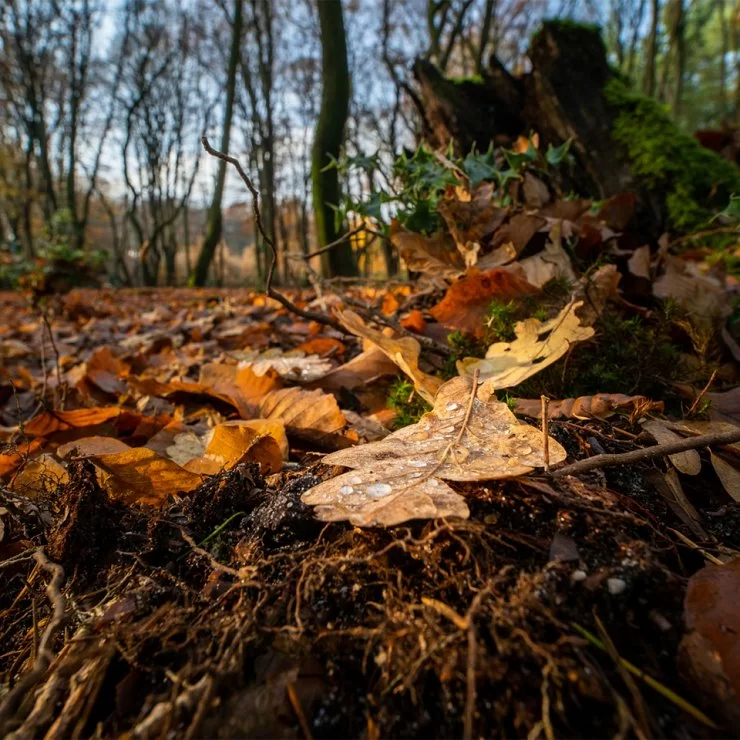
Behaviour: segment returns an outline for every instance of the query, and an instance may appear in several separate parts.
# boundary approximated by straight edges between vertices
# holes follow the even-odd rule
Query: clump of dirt
[[[645,685],[626,681],[610,655],[593,647],[578,628],[612,641],[619,654],[679,694],[686,694],[676,670],[686,578],[703,564],[697,554],[670,535],[667,526],[683,528],[635,468],[639,481],[529,478],[485,484],[453,484],[470,501],[471,519],[420,522],[385,530],[362,530],[343,524],[321,524],[300,500],[301,493],[335,471],[320,464],[263,480],[253,466],[242,465],[207,482],[190,498],[158,511],[126,507],[105,499],[87,465],[72,466],[70,483],[59,491],[50,527],[31,531],[27,552],[14,556],[15,571],[0,569],[0,630],[6,650],[0,661],[12,711],[0,711],[2,733],[153,736],[288,737],[470,736],[505,737],[529,735],[592,737],[624,734],[706,736],[708,729]],[[65,619],[47,641],[56,658],[13,698],[19,677],[34,675],[39,643],[55,600],[63,603]],[[33,548],[40,547],[65,570],[63,584],[55,594],[44,568],[34,567]],[[556,434],[571,447],[598,430],[592,421],[577,434],[563,424]]]

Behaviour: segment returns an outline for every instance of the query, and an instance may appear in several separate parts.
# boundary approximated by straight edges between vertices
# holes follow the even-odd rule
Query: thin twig
[[[542,423],[543,445],[544,472],[549,472],[550,466],[549,443],[549,398],[543,394],[541,397],[541,411]]]
[[[41,311],[42,318],[47,330],[52,349],[54,353],[57,376],[57,386],[60,392],[60,402],[59,407],[63,411],[66,399],[66,388],[62,384],[60,354],[54,338],[50,322],[47,315],[46,311],[42,306]],[[56,390],[54,394],[56,400]]]
[[[698,232],[682,236],[672,241],[669,246],[673,247],[678,244],[688,241],[692,241],[709,236],[724,234],[736,234],[740,237],[740,231],[736,225],[732,227],[722,227]]]
[[[312,740],[312,736],[311,729],[301,705],[300,700],[294,686],[293,682],[289,682],[286,687],[286,691],[289,701],[298,721],[305,740]]]
[[[349,240],[365,228],[364,224],[361,224],[356,227],[341,237],[320,248],[305,254],[293,255],[294,258],[307,260],[320,255],[330,250],[335,247],[340,245]]]
[[[571,464],[550,473],[555,477],[561,477],[571,475],[609,466],[627,464],[662,457],[689,450],[718,445],[727,445],[740,441],[740,429],[735,429],[730,431],[689,438],[674,442],[640,449],[618,454],[602,454]]]
[[[236,158],[221,152],[211,147],[206,136],[200,138],[204,149],[212,156],[233,165],[252,196],[256,225],[265,243],[270,247],[272,256],[265,283],[265,293],[270,297],[276,300],[289,311],[310,321],[314,321],[323,325],[330,326],[344,335],[348,332],[333,318],[324,314],[304,310],[299,308],[285,296],[273,288],[272,283],[278,260],[278,254],[273,240],[269,237],[264,228],[259,203],[259,192]]]
[[[687,416],[691,416],[695,411],[698,406],[711,386],[717,374],[717,369],[715,369],[712,374],[705,386],[699,394],[694,401],[692,405],[687,413]]]

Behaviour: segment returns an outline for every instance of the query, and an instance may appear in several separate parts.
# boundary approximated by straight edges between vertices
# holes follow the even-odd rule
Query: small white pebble
[[[587,575],[585,571],[578,569],[573,572],[570,579],[574,582],[580,582],[586,579]]]
[[[623,579],[617,578],[609,578],[607,581],[607,585],[609,593],[615,596],[621,594],[626,588],[626,583]]]

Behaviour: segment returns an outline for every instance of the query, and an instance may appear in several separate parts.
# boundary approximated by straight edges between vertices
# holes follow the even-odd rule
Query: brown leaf
[[[331,391],[343,388],[351,390],[364,386],[381,377],[396,374],[398,367],[379,347],[368,342],[370,347],[345,364],[335,369],[319,380],[307,385],[307,387],[317,387]]]
[[[25,433],[35,436],[47,436],[55,432],[98,425],[122,415],[123,411],[120,407],[114,406],[112,407],[102,407],[64,411],[53,411],[45,410],[27,422],[24,427]]]
[[[260,407],[261,418],[282,422],[288,435],[319,444],[336,443],[338,434],[346,425],[346,419],[340,410],[334,397],[319,390],[306,390],[296,387],[291,387],[269,393],[262,400]]]
[[[711,402],[710,413],[710,417],[715,420],[728,422],[736,426],[740,426],[740,387],[724,392],[709,392],[704,396]]]
[[[556,278],[563,278],[570,284],[574,282],[576,277],[569,256],[562,246],[561,241],[561,224],[555,224],[550,231],[548,242],[543,250],[536,254],[519,261],[518,265],[523,271],[526,281],[539,289],[549,281]]]
[[[550,419],[563,418],[588,419],[593,418],[604,419],[621,411],[627,411],[634,412],[637,408],[645,413],[650,412],[663,413],[663,402],[651,402],[644,396],[631,396],[623,394],[604,394],[549,401],[548,414]],[[516,399],[515,413],[541,419],[541,399]]]
[[[709,641],[721,657],[724,670],[734,690],[736,697],[740,698],[740,557],[724,565],[709,564],[693,575],[689,580],[684,607],[684,616],[687,627],[698,632]]]
[[[85,379],[107,394],[116,396],[126,391],[126,382],[122,379],[130,373],[130,366],[115,356],[109,347],[105,346],[95,350],[86,364]]]
[[[187,462],[183,467],[191,472],[213,475],[242,463],[251,462],[259,464],[262,475],[281,471],[283,456],[277,441],[270,435],[260,433],[246,422],[238,421],[222,423],[214,428],[204,454]]]
[[[319,336],[321,337],[315,337],[300,344],[296,349],[310,355],[318,355],[322,357],[337,357],[343,355],[346,351],[346,345],[336,338]]]
[[[505,301],[513,298],[537,293],[538,289],[513,272],[505,269],[496,269],[483,273],[474,268],[467,275],[450,286],[442,300],[430,310],[432,316],[447,328],[463,331],[479,337],[484,333],[483,319],[493,299]]]
[[[91,436],[71,441],[62,445],[57,448],[56,453],[60,458],[65,458],[70,455],[75,458],[81,458],[125,451],[131,447],[118,439],[113,437],[97,436]]]
[[[443,384],[437,394],[432,412],[425,414],[419,422],[392,433],[383,440],[336,452],[323,458],[326,464],[348,467],[356,470],[320,484],[302,495],[305,503],[319,506],[317,517],[327,520],[346,519],[359,526],[390,525],[412,518],[443,515],[440,510],[448,511],[446,515],[467,516],[467,509],[462,498],[440,481],[445,480],[466,481],[489,480],[522,475],[544,464],[541,431],[519,422],[506,405],[495,400],[491,383],[486,383],[476,389],[476,397],[471,399],[472,387],[469,379],[457,377]],[[554,464],[566,458],[565,450],[554,440],[550,440],[550,462]]]
[[[410,311],[408,315],[401,319],[400,323],[403,328],[418,334],[423,334],[426,328],[427,324],[422,311],[416,309],[411,311]]]
[[[96,465],[106,473],[102,484],[110,495],[127,503],[137,502],[154,505],[161,505],[165,503],[167,496],[191,492],[202,483],[202,477],[186,470],[171,460],[162,457],[152,450],[141,447],[118,453],[100,455],[92,459]]]
[[[405,230],[397,221],[393,221],[390,230],[390,238],[409,270],[422,272],[434,276],[453,279],[464,273],[465,263],[460,253],[456,250],[454,241],[448,233],[440,231],[430,237]]]
[[[626,193],[613,196],[603,203],[600,209],[597,218],[605,222],[608,227],[616,231],[623,231],[628,225],[634,216],[636,205],[636,196],[632,193]]]
[[[433,401],[434,395],[441,384],[439,379],[422,371],[419,367],[419,360],[421,349],[419,343],[411,337],[391,338],[380,331],[367,326],[360,316],[350,310],[342,311],[337,310],[336,314],[339,321],[350,332],[371,342],[387,355],[413,382],[418,393],[429,402]]]
[[[311,356],[304,356],[302,352],[295,351],[283,353],[282,350],[272,349],[261,353],[253,352],[242,354],[239,366],[239,373],[248,368],[252,370],[256,376],[261,377],[270,372],[277,373],[280,377],[297,382],[310,382],[320,379],[333,369],[333,365],[326,359],[315,355]]]
[[[735,501],[740,503],[740,471],[734,466],[710,450],[710,457],[713,467],[725,490],[731,497]]]
[[[583,326],[593,326],[601,315],[609,299],[617,295],[617,286],[622,278],[615,264],[608,264],[602,266],[592,273],[584,275],[579,281],[574,290],[574,299],[584,303],[578,310],[578,315]]]
[[[507,243],[511,243],[517,255],[521,253],[535,235],[546,223],[545,218],[537,215],[524,213],[515,215],[509,222],[498,230],[493,238],[492,247],[495,248]]]
[[[668,457],[677,470],[687,475],[698,475],[701,471],[701,459],[697,450],[689,450],[682,452],[673,454]],[[663,422],[653,419],[642,422],[642,427],[655,439],[658,444],[665,444],[678,441],[682,438],[663,423]]]
[[[50,455],[43,454],[25,464],[21,470],[13,479],[10,488],[14,491],[28,498],[36,498],[40,496],[55,493],[59,486],[69,483],[69,476],[65,468]]]
[[[558,316],[545,322],[532,318],[517,323],[515,327],[517,338],[512,342],[498,342],[489,347],[485,359],[465,358],[457,363],[458,373],[471,377],[477,369],[481,379],[490,379],[498,390],[515,386],[549,366],[562,357],[574,343],[590,338],[594,333],[593,329],[582,325],[575,312],[582,304],[571,302],[563,308]]]

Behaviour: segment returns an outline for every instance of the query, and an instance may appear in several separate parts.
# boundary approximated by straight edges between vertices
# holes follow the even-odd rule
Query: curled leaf
[[[587,339],[594,335],[593,328],[583,326],[575,312],[582,303],[570,301],[556,317],[545,322],[530,318],[517,323],[515,327],[516,339],[511,342],[498,342],[489,347],[485,359],[467,358],[456,363],[460,374],[471,377],[477,369],[482,380],[490,380],[497,389],[515,386],[541,371],[561,358],[574,343]]]

